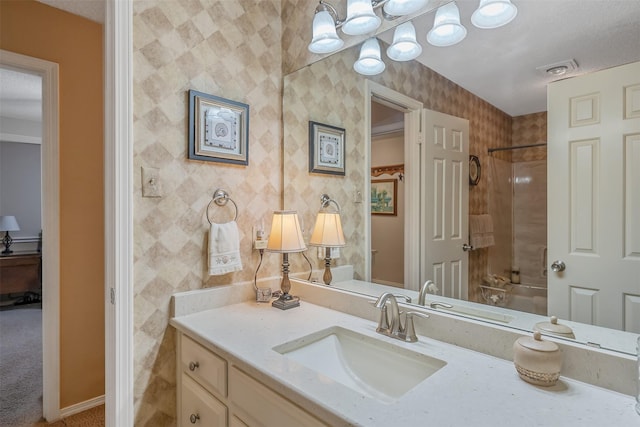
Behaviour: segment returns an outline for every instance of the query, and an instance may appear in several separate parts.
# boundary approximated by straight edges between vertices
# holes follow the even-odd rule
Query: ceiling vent
[[[537,67],[536,66],[536,70],[540,73],[544,75],[557,77],[565,75],[570,73],[578,69],[578,65],[574,59],[570,59],[550,64]]]

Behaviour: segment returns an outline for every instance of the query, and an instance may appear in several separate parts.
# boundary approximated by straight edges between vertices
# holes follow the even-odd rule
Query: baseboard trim
[[[95,398],[82,402],[60,409],[60,414],[61,418],[65,418],[79,413],[87,410],[105,404],[105,395],[102,395]]]

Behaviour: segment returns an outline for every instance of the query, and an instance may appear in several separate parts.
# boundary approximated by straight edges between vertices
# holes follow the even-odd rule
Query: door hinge
[[[115,305],[115,290],[114,288],[110,288],[110,300],[112,305]]]

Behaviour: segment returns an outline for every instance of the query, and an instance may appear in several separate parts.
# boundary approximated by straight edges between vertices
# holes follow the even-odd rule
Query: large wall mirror
[[[473,163],[471,186],[467,164],[463,184],[468,195],[461,232],[464,243],[468,243],[470,219],[472,232],[482,232],[488,214],[493,222],[491,241],[476,240],[481,247],[466,253],[467,265],[457,278],[464,283],[464,291],[456,295],[443,293],[448,283],[441,283],[429,295],[461,298],[469,308],[465,313],[513,327],[530,330],[536,323],[548,321],[548,276],[552,274],[547,237],[547,86],[550,82],[640,60],[640,3],[626,0],[568,1],[512,0],[519,10],[514,22],[494,30],[477,29],[469,20],[478,3],[474,0],[456,1],[468,36],[460,43],[447,47],[433,47],[426,42],[426,33],[433,27],[434,11],[413,19],[423,55],[410,62],[393,62],[384,53],[393,38],[393,28],[378,36],[386,68],[381,74],[364,77],[353,70],[361,45],[350,47],[285,76],[283,93],[284,181],[284,208],[297,210],[308,237],[320,206],[320,195],[327,193],[340,204],[346,243],[333,265],[352,265],[356,288],[345,282],[343,287],[376,296],[387,287],[414,294],[431,272],[419,263],[425,251],[422,225],[427,207],[424,175],[434,172],[423,165],[416,166],[416,160],[424,159],[418,140],[415,105],[468,122],[468,154],[478,158]],[[309,121],[345,129],[344,175],[309,172]],[[635,353],[635,338],[640,330],[640,319],[632,317],[626,332],[595,326],[576,329],[576,340],[631,354]],[[393,182],[394,200],[398,205],[394,213],[372,213],[372,181]],[[636,291],[629,294],[640,304],[640,262],[636,263]],[[545,72],[557,65],[567,65],[566,74],[559,76]],[[292,260],[292,271],[309,270],[303,262]],[[521,313],[526,323],[509,322]],[[616,338],[606,343],[600,338],[608,333]],[[313,268],[323,268],[320,253]],[[386,89],[398,97],[384,95]]]

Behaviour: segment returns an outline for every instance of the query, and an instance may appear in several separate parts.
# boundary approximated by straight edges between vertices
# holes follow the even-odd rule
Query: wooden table
[[[19,252],[17,251],[11,254],[0,256],[0,294],[23,294],[29,292],[41,294],[41,253],[35,252]]]

